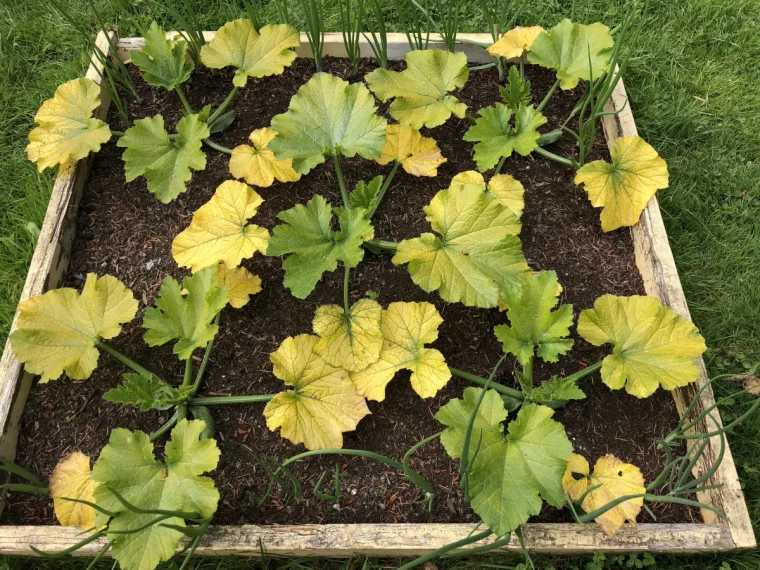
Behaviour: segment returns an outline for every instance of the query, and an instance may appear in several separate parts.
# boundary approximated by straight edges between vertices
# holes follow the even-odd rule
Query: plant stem
[[[602,362],[598,362],[587,367],[579,371],[565,377],[567,379],[576,382],[584,377],[593,373],[600,369],[602,365]]]
[[[222,103],[212,114],[207,121],[207,124],[210,128],[216,120],[224,113],[229,106],[239,89],[236,85],[233,88],[227,97]]]
[[[117,137],[121,137],[125,135],[125,132],[121,131],[111,130],[111,135]]]
[[[573,162],[569,159],[559,156],[539,146],[534,149],[534,151],[537,154],[566,166],[574,167]]]
[[[192,356],[189,356],[186,361],[184,375],[182,385],[183,387],[190,386],[192,379],[193,366],[192,363]]]
[[[466,113],[464,118],[469,124],[474,125],[476,124],[476,118],[474,117],[468,113]]]
[[[436,558],[451,551],[480,541],[486,538],[492,534],[492,530],[487,530],[483,532],[475,535],[472,535],[460,540],[446,545],[434,551],[420,557],[398,568],[398,570],[409,570]]]
[[[203,359],[197,373],[195,381],[192,388],[191,396],[197,393],[205,373],[215,341],[215,337],[212,337],[208,344],[207,344]],[[218,325],[221,317],[221,312],[214,317],[213,324]]]
[[[560,81],[561,80],[557,79],[549,90],[544,98],[539,105],[536,110],[540,112],[543,110],[551,99],[556,90],[559,85]]]
[[[398,243],[385,240],[381,240],[373,239],[366,242],[368,246],[382,250],[394,255],[398,248]]]
[[[471,67],[469,67],[469,71],[475,71],[489,69],[497,66],[497,63],[493,62],[485,64]]]
[[[177,422],[179,418],[179,414],[178,409],[167,421],[154,432],[150,436],[149,441],[154,441],[169,431]]]
[[[490,382],[489,387],[503,394],[519,400],[524,400],[524,394],[519,390],[496,383]],[[455,368],[449,367],[450,372],[455,376],[459,377],[482,386],[486,385],[487,381],[486,379],[481,377]]]
[[[203,139],[203,143],[213,149],[226,154],[230,155],[232,154],[232,150],[228,148],[213,142],[208,138]]]
[[[526,363],[523,367],[523,378],[525,383],[532,388],[534,386],[533,377],[533,371],[534,357],[535,356],[531,355]]]
[[[344,306],[344,313],[347,319],[350,312],[349,297],[350,268],[346,264],[344,274],[343,300]],[[350,327],[350,321],[349,323],[349,329]]]
[[[333,160],[335,168],[337,178],[339,183],[343,204],[346,209],[350,209],[350,204],[348,192],[344,176],[340,164],[339,159],[337,155],[333,155]]]
[[[231,396],[193,397],[188,402],[190,406],[195,406],[230,405],[252,403],[262,403],[267,402],[274,398],[276,394],[270,394],[266,395]]]
[[[371,220],[380,204],[392,181],[399,167],[400,162],[395,162],[393,167],[378,193],[375,205],[367,214],[366,217]]]
[[[188,115],[193,114],[193,111],[181,87],[178,85],[174,88],[179,97],[182,103],[185,110]]]
[[[95,346],[109,354],[137,373],[148,377],[157,375],[152,373],[123,354],[117,350],[106,344],[101,341],[96,341]]]
[[[502,156],[499,161],[496,167],[492,176],[493,177],[499,174],[505,162],[506,158],[506,157]]]

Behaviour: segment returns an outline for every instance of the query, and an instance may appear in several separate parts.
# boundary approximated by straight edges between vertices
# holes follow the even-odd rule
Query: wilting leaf
[[[443,299],[450,302],[461,302],[468,306],[493,307],[497,305],[500,290],[509,285],[517,285],[526,279],[530,270],[521,249],[521,242],[514,234],[519,233],[519,221],[512,210],[502,205],[496,197],[477,186],[458,184],[452,188],[438,192],[429,205],[425,207],[426,217],[440,238],[431,233],[424,233],[420,237],[402,241],[393,259],[394,264],[409,263],[409,271],[414,282],[427,292],[438,291]]]
[[[266,229],[254,224],[248,224],[248,219],[254,216],[263,200],[252,188],[241,182],[228,180],[219,185],[211,199],[194,213],[192,222],[188,228],[175,237],[172,243],[172,254],[178,265],[189,268],[194,272],[206,267],[215,266],[221,261],[230,267],[235,267],[258,251],[264,253],[267,249],[270,235]]]
[[[175,553],[183,534],[164,525],[185,526],[185,521],[178,517],[170,517],[157,524],[148,525],[157,519],[156,514],[140,514],[127,509],[110,490],[116,491],[131,504],[142,509],[155,509],[196,513],[200,517],[209,518],[216,512],[219,496],[212,479],[201,475],[216,468],[221,453],[213,439],[198,439],[205,427],[204,422],[183,420],[177,423],[165,448],[165,462],[155,461],[153,445],[146,433],[119,428],[114,430],[93,469],[92,476],[99,484],[95,491],[95,503],[117,515],[110,520],[108,538],[113,541],[113,555],[123,570],[153,570],[159,562],[169,560]],[[147,527],[131,534],[114,534],[113,531],[134,530],[147,525]],[[96,520],[100,524],[107,522],[109,517],[99,513]]]
[[[406,172],[415,176],[427,176],[432,177],[437,176],[437,167],[447,161],[441,154],[436,141],[431,138],[423,137],[418,130],[404,125],[393,124],[387,126],[387,139],[380,158],[376,159],[379,164],[386,165],[392,161],[399,162]]]
[[[506,287],[502,298],[507,308],[510,325],[499,325],[493,328],[498,341],[502,342],[504,352],[515,355],[520,363],[526,365],[535,354],[546,362],[557,362],[559,354],[565,354],[573,347],[573,341],[569,336],[569,328],[573,323],[573,309],[571,304],[562,305],[555,310],[558,303],[560,289],[556,273],[552,271],[546,271],[537,275],[533,275],[519,287]]]
[[[160,114],[153,117],[137,120],[117,142],[118,146],[126,149],[123,155],[125,166],[126,181],[131,182],[139,176],[146,176],[148,190],[163,203],[169,203],[186,190],[186,184],[192,177],[191,170],[203,170],[207,164],[205,154],[201,151],[202,141],[210,135],[208,125],[197,115],[191,115],[181,118],[177,125],[177,136],[172,140],[164,127],[164,119]]]
[[[217,69],[231,66],[238,68],[232,81],[236,87],[245,87],[248,77],[258,78],[273,75],[280,75],[297,57],[292,48],[300,47],[300,39],[298,31],[288,24],[265,25],[257,32],[249,19],[239,19],[227,23],[217,31],[213,40],[201,48],[201,61],[209,68]]]
[[[637,223],[643,211],[658,189],[668,188],[669,175],[666,162],[657,154],[656,150],[638,136],[616,138],[610,151],[612,163],[608,163],[603,160],[594,161],[585,165],[578,170],[575,179],[576,184],[583,184],[594,207],[602,207],[601,217],[602,229],[606,232],[625,226],[631,226]]]
[[[281,182],[294,182],[300,180],[300,175],[293,169],[291,159],[278,160],[271,151],[267,148],[270,141],[278,134],[270,128],[262,128],[253,131],[249,137],[253,146],[245,145],[239,145],[233,149],[229,165],[230,173],[236,178],[244,178],[248,184],[263,187],[270,187],[275,179]]]
[[[527,156],[538,146],[537,142],[540,135],[536,129],[547,122],[546,118],[532,106],[520,106],[514,114],[514,128],[510,123],[513,113],[506,104],[497,103],[493,106],[484,108],[479,111],[480,116],[464,135],[464,140],[477,143],[474,147],[476,161],[478,168],[481,172],[494,168],[501,157],[507,158],[512,155],[513,151],[523,156]]]
[[[190,394],[191,388],[175,388],[153,374],[149,376],[135,373],[123,373],[124,380],[120,385],[105,392],[103,398],[109,402],[135,406],[139,407],[142,412],[153,409],[166,410],[186,399]]]
[[[567,461],[567,469],[562,481],[564,489],[573,501],[578,501],[591,487],[598,487],[586,494],[581,506],[586,513],[590,513],[621,497],[645,493],[644,478],[639,468],[634,465],[623,462],[613,455],[607,455],[597,460],[592,475],[589,471],[589,464],[585,458],[573,453]],[[594,519],[608,536],[614,536],[616,532],[627,520],[636,527],[636,520],[644,501],[643,497],[630,499],[611,509]],[[575,479],[574,474],[582,475],[582,479]]]
[[[386,140],[386,120],[375,113],[377,109],[373,96],[362,83],[351,84],[337,77],[324,73],[316,73],[291,99],[288,111],[272,118],[271,127],[278,134],[268,145],[279,160],[292,159],[292,165],[297,173],[306,174],[317,165],[323,163],[326,156],[342,156],[353,157],[357,154],[366,159],[378,159]]]
[[[379,68],[364,76],[370,88],[379,99],[384,102],[395,97],[389,108],[391,115],[400,123],[419,130],[423,126],[431,128],[441,125],[453,114],[459,118],[464,118],[467,106],[448,93],[465,85],[469,75],[466,55],[462,53],[452,53],[444,50],[433,49],[409,51],[405,57],[406,69],[400,73]]]
[[[423,398],[433,397],[449,380],[451,375],[443,355],[438,350],[424,347],[438,338],[438,328],[443,320],[433,304],[422,302],[397,302],[391,304],[382,314],[381,330],[383,338],[382,349],[378,360],[365,369],[351,374],[352,379],[359,393],[372,400],[384,401],[386,387],[398,371],[405,369],[411,371],[411,386]]]
[[[613,389],[625,388],[627,392],[640,398],[646,397],[655,392],[660,385],[668,391],[697,380],[700,376],[700,370],[693,360],[700,356],[706,349],[704,340],[694,325],[665,306],[657,298],[644,296],[619,297],[612,295],[604,295],[596,300],[594,308],[581,311],[577,326],[578,334],[596,347],[611,342],[614,346],[613,352],[604,359],[601,371],[602,381]]]
[[[312,350],[320,339],[312,335],[303,334],[295,337],[288,337],[271,356],[274,374],[295,390],[278,393],[266,406],[264,412],[268,428],[273,431],[280,427],[282,436],[295,444],[302,443],[310,450],[319,449],[340,448],[343,444],[342,432],[352,431],[363,417],[370,413],[363,397],[357,393],[348,372],[330,365]]]
[[[351,209],[358,208],[362,208],[367,211],[372,211],[377,205],[379,197],[379,193],[383,184],[383,175],[378,175],[372,179],[369,183],[363,181],[359,181],[354,189],[349,195],[349,201]]]
[[[363,258],[364,252],[361,246],[363,242],[374,237],[374,231],[370,222],[365,219],[365,210],[335,208],[340,228],[339,232],[333,231],[331,227],[332,215],[330,206],[323,197],[316,195],[306,205],[300,204],[276,215],[283,223],[274,228],[267,252],[267,256],[291,255],[282,263],[285,273],[284,284],[295,297],[303,299],[309,295],[325,272],[335,270],[339,259],[348,267],[356,267]]]
[[[530,50],[533,43],[538,35],[545,31],[541,26],[533,26],[527,27],[517,26],[507,32],[496,42],[487,49],[488,53],[495,57],[503,57],[507,59],[519,58],[526,52]]]
[[[518,413],[516,419],[509,423],[505,435],[502,423],[508,415],[496,390],[488,390],[477,412],[471,436],[469,451],[471,470],[469,477],[470,502],[473,509],[496,536],[511,532],[527,521],[530,516],[540,514],[543,500],[558,508],[564,504],[562,481],[567,459],[574,450],[561,423],[552,419],[554,411],[547,407],[534,404],[524,405]],[[466,388],[463,399],[453,399],[437,412],[436,419],[447,427],[440,440],[451,458],[461,458],[467,426],[481,391],[477,388]]]
[[[228,288],[218,286],[214,277],[216,268],[210,267],[197,272],[194,276],[184,278],[182,286],[172,277],[165,278],[154,306],[146,310],[143,325],[147,330],[144,339],[149,346],[160,346],[176,339],[173,351],[182,361],[191,357],[193,350],[204,346],[218,333],[218,325],[212,323],[215,316],[222,310],[229,300]]]
[[[261,283],[261,279],[257,276],[250,273],[245,267],[229,267],[223,263],[218,266],[215,276],[216,281],[219,286],[226,286],[229,294],[229,304],[234,308],[241,308],[247,304],[250,296],[258,293],[262,290]]]
[[[100,120],[92,117],[92,112],[100,106],[100,87],[90,79],[80,78],[66,82],[57,88],[53,97],[45,101],[36,113],[34,120],[38,125],[29,134],[29,143],[26,148],[29,160],[37,164],[39,172],[59,164],[65,164],[85,158],[90,152],[97,152],[112,136],[107,124]]]
[[[59,523],[64,526],[78,526],[86,531],[95,527],[95,510],[90,506],[68,500],[73,499],[94,502],[93,493],[98,484],[92,479],[90,465],[90,458],[81,452],[75,451],[59,462],[52,473],[49,486],[56,517]]]
[[[531,63],[555,70],[562,89],[566,90],[575,88],[580,79],[589,80],[598,78],[607,71],[614,43],[608,27],[598,22],[588,25],[573,23],[568,19],[564,19],[550,30],[539,34],[534,40],[527,58]]]
[[[133,295],[117,278],[108,275],[99,278],[91,272],[87,278],[81,295],[73,288],[56,289],[39,296],[33,297],[20,303],[16,330],[10,335],[11,346],[17,359],[24,363],[27,372],[41,375],[40,382],[44,383],[57,378],[64,372],[72,379],[81,380],[88,378],[96,367],[99,353],[95,345],[99,339],[110,339],[121,333],[121,324],[132,320],[137,312],[138,304]]]
[[[186,57],[187,43],[181,39],[167,39],[165,31],[154,21],[145,35],[145,45],[139,50],[130,51],[131,60],[142,72],[143,79],[149,84],[154,86],[172,90],[189,79],[194,66],[193,61]]]
[[[545,403],[585,399],[586,395],[577,385],[577,381],[569,377],[559,377],[555,376],[545,381],[525,394],[527,401],[541,404]]]
[[[363,370],[379,358],[383,342],[383,335],[380,327],[382,308],[376,301],[369,299],[361,299],[351,306],[347,315],[342,307],[337,305],[324,305],[317,308],[313,324],[313,330],[320,338],[313,350],[329,364],[350,371]]]
[[[524,208],[524,187],[520,182],[510,175],[500,174],[492,177],[486,185],[483,175],[475,171],[466,171],[453,176],[448,190],[468,188],[475,188],[493,195],[504,206],[510,209],[519,221]],[[513,231],[515,235],[519,233],[521,226],[517,220]]]

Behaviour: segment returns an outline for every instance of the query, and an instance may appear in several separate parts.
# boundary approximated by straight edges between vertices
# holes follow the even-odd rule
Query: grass
[[[671,243],[694,319],[711,347],[706,359],[711,374],[753,371],[760,362],[760,117],[760,66],[759,3],[742,0],[649,0],[646,27],[625,80],[641,135],[667,160],[671,175],[671,187],[658,195]],[[50,13],[44,0],[0,3],[0,146],[3,150],[0,165],[0,341],[6,338],[52,185],[52,173],[39,174],[26,159],[24,149],[35,111],[60,82],[82,75],[87,62],[79,37]],[[642,567],[671,570],[712,569],[752,570],[760,568],[760,553],[750,552],[704,557],[661,557],[642,566],[633,561],[552,558],[537,561],[537,568],[593,570],[608,568]],[[730,440],[756,531],[760,533],[760,417],[756,416],[734,432]],[[95,4],[106,20],[115,24],[122,35],[137,35],[154,17],[171,27],[151,1],[99,0]],[[392,568],[392,562],[298,561],[257,563],[209,560],[195,563],[195,570],[236,570],[240,568]],[[232,0],[194,0],[203,24],[209,30],[243,14],[243,3]],[[570,12],[570,6],[553,0],[526,2],[517,23],[552,25]],[[622,3],[595,0],[575,3],[576,20],[618,22]],[[462,10],[461,31],[485,31],[477,0],[465,0]],[[35,569],[85,570],[82,562],[38,562]],[[82,0],[64,0],[77,17],[95,25]],[[492,565],[474,563],[456,568],[516,568],[519,560],[512,563],[502,557]],[[337,3],[325,6],[327,31],[338,29]],[[0,570],[30,569],[29,559],[0,560]],[[390,30],[399,30],[390,0],[383,0]],[[724,419],[738,414],[747,401],[739,401],[723,410]],[[275,8],[271,2],[262,9],[263,21],[274,21]],[[301,11],[293,2],[297,19]]]

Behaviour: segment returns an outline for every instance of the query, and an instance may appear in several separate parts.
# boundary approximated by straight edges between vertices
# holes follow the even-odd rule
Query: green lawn
[[[666,225],[695,322],[700,327],[710,348],[707,361],[711,374],[748,371],[760,362],[760,91],[760,2],[749,0],[649,0],[645,28],[625,80],[641,135],[668,161],[672,186],[659,194]],[[50,13],[44,0],[3,1],[0,5],[0,183],[0,342],[5,340],[52,185],[52,173],[39,174],[25,156],[26,137],[36,110],[61,82],[81,75],[88,60],[79,37]],[[760,515],[760,415],[735,431],[730,440],[757,532]],[[138,35],[152,18],[164,19],[152,0],[97,0],[96,7],[124,35]],[[714,557],[680,559],[665,557],[646,567],[666,569],[760,569],[760,555],[755,552]],[[525,3],[518,23],[552,25],[570,12],[570,4],[549,0]],[[234,0],[193,0],[208,30],[241,15],[242,2]],[[617,24],[622,2],[576,2],[576,19]],[[598,568],[641,567],[635,562],[592,567],[591,559],[538,561],[537,568],[594,570]],[[477,0],[464,0],[461,31],[484,31]],[[23,560],[0,561],[0,568],[85,568],[81,563],[46,563]],[[230,561],[207,561],[194,568],[235,570],[252,567]],[[63,0],[82,21],[95,23],[82,0]],[[723,409],[724,420],[735,416],[747,405],[745,400]],[[329,3],[328,30],[337,30],[336,3]],[[313,568],[315,563],[303,561],[269,565],[274,567]],[[493,568],[512,568],[519,563],[499,560]],[[325,561],[318,567],[342,568],[344,563]],[[388,14],[390,30],[398,29],[393,13]],[[345,568],[363,568],[364,561],[354,561]],[[271,6],[264,10],[265,19],[275,12]],[[487,567],[479,563],[468,567]]]

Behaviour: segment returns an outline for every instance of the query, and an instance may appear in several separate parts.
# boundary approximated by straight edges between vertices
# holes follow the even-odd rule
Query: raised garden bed
[[[283,460],[301,451],[265,428],[261,403],[218,408],[214,410],[222,461],[213,476],[222,496],[216,521],[198,547],[197,554],[248,554],[341,556],[412,556],[432,551],[471,534],[474,519],[457,483],[458,468],[438,443],[430,446],[412,464],[437,490],[433,510],[417,503],[422,493],[394,472],[356,458],[341,458],[344,497],[340,509],[313,499],[299,505],[275,493],[261,510],[245,494],[265,486],[265,474],[255,468],[246,448]],[[81,289],[87,272],[114,274],[132,289],[144,307],[151,305],[164,275],[183,276],[169,254],[173,237],[189,224],[192,214],[228,176],[226,156],[209,153],[207,169],[196,173],[187,193],[168,206],[160,206],[139,181],[124,188],[121,151],[111,142],[99,154],[59,173],[21,300],[63,285]],[[565,289],[563,300],[583,310],[603,293],[653,295],[686,319],[689,315],[655,197],[632,230],[603,233],[584,192],[573,183],[573,170],[530,158],[511,157],[502,171],[519,177],[526,188],[522,247],[533,271],[555,269]],[[119,384],[123,366],[102,356],[93,381],[78,386],[58,381],[30,391],[33,380],[6,345],[0,370],[0,420],[4,426],[2,452],[46,478],[60,457],[76,448],[96,457],[114,427],[154,431],[166,417],[166,412],[141,413],[101,401],[102,392]],[[674,552],[752,548],[756,543],[728,447],[712,482],[723,486],[700,493],[698,500],[727,514],[729,523],[709,511],[670,506],[655,513],[662,522],[621,527],[613,538],[594,525],[570,523],[568,513],[545,508],[536,520],[522,526],[526,547],[533,552],[637,551]],[[270,374],[269,356],[286,336],[309,332],[315,307],[339,301],[342,272],[327,273],[307,301],[295,300],[283,287],[280,259],[256,256],[248,266],[264,280],[264,288],[241,312],[226,312],[203,394],[277,392],[283,385]],[[610,390],[595,376],[585,387],[588,398],[557,414],[578,451],[591,460],[610,452],[639,466],[648,480],[662,468],[651,442],[666,435],[707,378],[700,358],[702,379],[688,386],[640,400]],[[398,300],[432,302],[445,319],[435,346],[446,354],[449,365],[487,377],[501,348],[490,330],[505,319],[502,313],[445,303],[436,293],[427,294],[413,284],[405,268],[393,266],[388,257],[368,255],[351,282],[352,303],[372,289],[383,306]],[[421,400],[411,389],[405,372],[390,384],[385,401],[369,405],[372,412],[353,433],[345,434],[345,447],[367,449],[400,459],[407,448],[442,429],[431,416],[450,399],[459,397],[468,383],[455,378],[432,399]],[[375,237],[399,241],[429,230],[421,208],[457,173],[475,169],[470,144],[461,140],[467,123],[452,121],[434,132],[446,162],[435,178],[416,178],[399,173],[375,219]],[[302,59],[294,72],[250,82],[239,96],[238,119],[217,141],[231,147],[243,143],[252,129],[267,125],[272,116],[285,111],[291,96],[308,78],[313,63]],[[28,545],[55,552],[79,541],[77,528],[53,526],[53,514],[44,510],[47,501],[12,497],[3,516],[15,524],[0,526],[0,554],[29,554]],[[278,184],[260,191],[265,200],[254,221],[271,230],[276,214],[321,193],[334,204],[341,200],[329,162],[293,184]],[[135,324],[114,346],[168,378],[181,377],[181,369],[168,348],[148,349],[142,342],[143,331]],[[620,113],[605,117],[593,159],[608,158],[607,149],[617,137],[637,134],[621,80],[607,107]],[[192,106],[218,105],[227,93],[229,73],[211,75],[205,70],[195,73],[189,94]],[[537,364],[536,375],[542,378],[575,371],[607,354],[576,337],[576,348],[559,364]],[[493,72],[476,71],[458,97],[474,109],[492,104],[500,98]],[[136,118],[161,112],[172,125],[182,116],[177,96],[143,86],[147,105]],[[321,473],[334,467],[333,458],[314,458],[293,466],[307,496]],[[385,171],[373,162],[357,159],[344,165],[349,186]],[[565,116],[579,96],[569,92],[555,98],[556,116],[546,110],[551,127]],[[553,77],[539,69],[527,70],[538,101],[550,87]],[[696,477],[721,454],[718,437],[712,439],[695,471]],[[389,34],[389,57],[397,61],[409,50],[405,36]],[[327,34],[324,55],[345,57],[341,34]],[[324,70],[357,82],[348,63],[326,60]],[[143,45],[142,38],[126,38],[117,43],[119,59]],[[481,63],[491,59],[481,49],[467,46],[468,62]],[[701,392],[696,410],[709,408],[713,401],[711,389]],[[104,546],[97,541],[76,552],[93,556]],[[491,36],[474,34],[466,38],[487,43]],[[515,535],[506,549],[521,549]],[[299,56],[310,54],[303,37]],[[107,117],[107,102],[95,116]],[[112,114],[109,123],[118,130],[118,117]],[[94,81],[99,76],[92,67],[87,76]],[[98,44],[110,49],[103,36]]]

